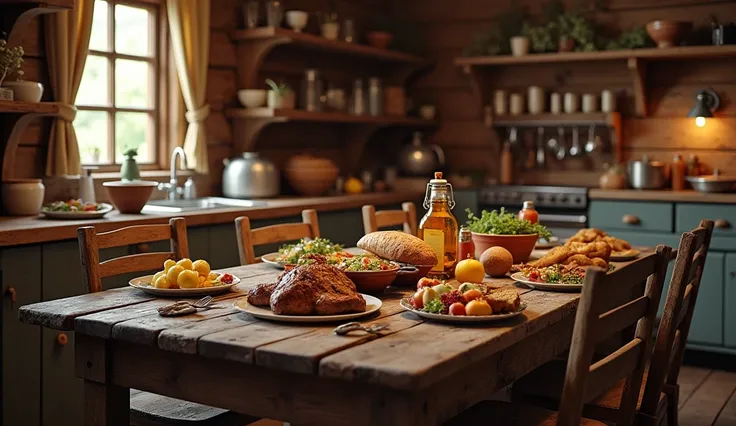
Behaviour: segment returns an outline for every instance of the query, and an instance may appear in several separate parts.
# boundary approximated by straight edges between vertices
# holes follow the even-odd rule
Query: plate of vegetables
[[[297,265],[300,259],[309,255],[316,255],[327,256],[335,253],[342,252],[342,245],[332,243],[329,239],[323,238],[308,239],[304,238],[297,243],[285,245],[280,248],[278,252],[264,255],[261,258],[263,262],[282,269],[290,265]]]
[[[53,202],[42,207],[41,213],[48,218],[61,219],[94,219],[101,218],[108,213],[113,210],[112,205],[105,203],[97,203],[83,202],[79,199],[73,199],[66,201],[59,201]]]
[[[418,290],[412,297],[401,299],[400,306],[406,310],[428,319],[452,323],[473,323],[499,321],[521,315],[526,308],[526,304],[522,303],[517,290],[510,286],[498,288],[492,288],[483,284],[463,283],[456,289],[448,284],[428,278],[424,278],[418,282]]]
[[[570,268],[567,265],[555,264],[547,267],[535,268],[529,268],[521,272],[517,272],[511,275],[512,279],[527,286],[540,290],[561,291],[578,291],[582,289],[585,276],[585,269],[577,266]]]

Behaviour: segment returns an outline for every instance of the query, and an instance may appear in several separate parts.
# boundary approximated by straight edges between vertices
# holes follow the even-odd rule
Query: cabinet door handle
[[[12,309],[17,300],[17,295],[16,291],[13,287],[9,287],[6,291],[6,295],[10,296],[11,308]]]
[[[727,229],[731,227],[731,225],[728,220],[722,219],[717,219],[714,223],[714,227],[720,229]]]
[[[641,221],[639,217],[634,215],[627,214],[622,217],[622,222],[629,225],[636,225],[640,224]]]
[[[68,337],[66,333],[59,333],[56,338],[56,341],[58,345],[63,346],[67,344],[68,342]]]

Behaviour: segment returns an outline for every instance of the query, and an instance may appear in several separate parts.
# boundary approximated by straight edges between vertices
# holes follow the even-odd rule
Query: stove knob
[[[563,194],[563,195],[560,196],[559,201],[562,203],[566,203],[568,200],[568,196]]]
[[[535,197],[535,201],[539,204],[540,204],[544,202],[544,198],[542,194],[536,194]]]
[[[548,196],[548,201],[550,204],[554,204],[556,201],[556,196],[552,194]]]

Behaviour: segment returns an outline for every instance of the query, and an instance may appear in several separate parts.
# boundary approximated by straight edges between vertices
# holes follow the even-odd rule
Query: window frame
[[[107,33],[111,51],[89,50],[87,55],[104,58],[108,65],[108,94],[109,104],[105,106],[75,105],[79,111],[97,111],[106,113],[107,126],[108,150],[111,150],[112,164],[82,164],[86,166],[96,166],[98,172],[117,172],[121,164],[115,160],[115,113],[122,112],[146,113],[151,121],[153,128],[153,161],[139,164],[140,170],[164,170],[167,166],[166,153],[170,150],[168,145],[171,102],[171,93],[172,85],[167,77],[171,66],[166,8],[163,0],[104,0],[108,2]],[[115,47],[115,8],[117,4],[146,9],[154,15],[149,24],[149,34],[151,34],[151,56],[147,57],[116,52]],[[115,106],[115,59],[131,60],[149,63],[150,67],[149,101],[152,107],[147,108]]]

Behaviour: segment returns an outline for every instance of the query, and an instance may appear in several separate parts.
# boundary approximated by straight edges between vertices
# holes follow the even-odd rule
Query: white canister
[[[558,114],[562,113],[562,98],[560,94],[558,93],[552,93],[550,96],[550,112],[553,114]]]
[[[507,92],[503,90],[496,90],[494,93],[494,103],[493,101],[495,115],[500,116],[506,115],[508,113],[507,104]]]
[[[516,93],[512,93],[510,96],[510,105],[509,109],[511,115],[519,115],[523,114],[524,110],[524,98],[522,94]]]
[[[584,94],[582,97],[582,109],[584,113],[592,113],[598,111],[598,100],[596,94]]]
[[[613,92],[610,90],[603,90],[601,93],[601,111],[607,113],[614,112],[616,109],[616,99]]]
[[[544,112],[545,108],[545,96],[544,89],[540,87],[536,86],[530,86],[528,89],[528,112],[531,114],[540,114]]]
[[[522,36],[516,36],[510,38],[510,48],[513,56],[523,56],[528,54],[530,46],[530,39],[526,37]]]
[[[579,108],[579,96],[574,93],[569,92],[564,94],[564,109],[565,113],[573,113],[578,112]]]

